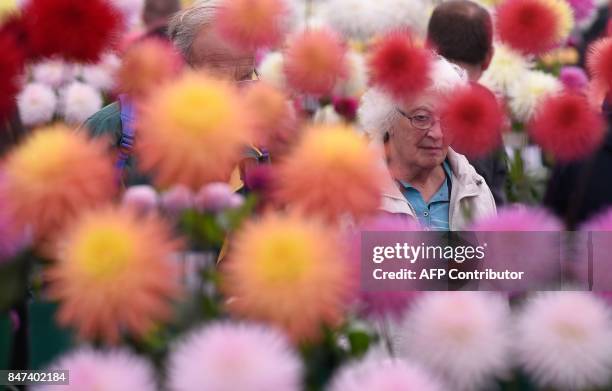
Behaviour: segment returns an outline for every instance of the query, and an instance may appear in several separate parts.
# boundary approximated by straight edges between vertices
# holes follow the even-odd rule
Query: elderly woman
[[[232,79],[238,82],[251,79],[254,72],[254,53],[241,51],[226,43],[218,37],[212,25],[220,0],[198,0],[190,7],[174,15],[170,22],[168,29],[168,34],[175,47],[179,50],[188,65],[195,69],[203,69],[217,76]],[[105,107],[86,121],[84,126],[93,136],[110,135],[112,144],[119,151],[117,163],[126,184],[130,185],[148,182],[147,178],[141,175],[135,170],[131,152],[134,136],[134,110],[130,97],[122,95],[119,100]]]
[[[384,182],[381,208],[388,213],[408,215],[418,220],[424,227],[434,230],[459,230],[465,227],[471,219],[496,213],[495,201],[486,183],[470,164],[466,158],[449,148],[449,141],[445,137],[440,119],[440,111],[443,98],[456,87],[467,82],[467,78],[461,69],[440,58],[435,61],[431,75],[432,82],[426,91],[406,101],[397,102],[378,90],[370,90],[363,96],[359,111],[361,126],[371,136],[373,145],[381,150],[385,157],[388,175]]]

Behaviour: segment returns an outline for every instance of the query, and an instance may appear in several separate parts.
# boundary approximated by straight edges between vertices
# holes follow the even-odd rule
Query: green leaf
[[[370,347],[371,339],[370,335],[363,331],[352,331],[348,333],[348,338],[350,343],[351,351],[351,355],[354,357],[360,357],[364,355]]]
[[[28,286],[29,276],[32,262],[30,253],[24,253],[10,261],[0,264],[0,312],[11,308],[16,303],[26,297]]]

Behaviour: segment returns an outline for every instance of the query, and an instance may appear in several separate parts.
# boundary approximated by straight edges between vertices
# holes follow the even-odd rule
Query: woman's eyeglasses
[[[412,115],[410,115],[398,108],[396,109],[401,115],[409,120],[414,128],[425,131],[430,129],[435,126],[435,124],[439,122],[439,119],[434,116],[430,111],[423,109],[418,109],[414,111]]]

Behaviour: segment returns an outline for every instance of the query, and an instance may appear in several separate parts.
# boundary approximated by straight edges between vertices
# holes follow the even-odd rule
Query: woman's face
[[[429,169],[442,164],[447,155],[449,143],[445,138],[441,127],[439,113],[441,97],[435,94],[425,94],[416,99],[397,106],[399,117],[395,123],[389,137],[389,147],[393,149],[398,164],[404,164],[425,169]]]
[[[250,80],[254,69],[254,53],[240,50],[224,42],[211,27],[205,27],[198,34],[192,45],[190,63],[193,68],[207,70],[215,75],[237,81]]]

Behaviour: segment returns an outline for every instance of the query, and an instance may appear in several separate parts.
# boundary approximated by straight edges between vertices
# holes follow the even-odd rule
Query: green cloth
[[[122,133],[122,127],[120,107],[119,102],[113,102],[96,113],[86,120],[81,129],[87,130],[91,136],[96,138],[101,137],[107,137],[109,141],[109,147],[116,152],[120,142]],[[136,161],[132,154],[127,161],[127,165],[123,174],[125,179],[124,183],[126,187],[141,184],[150,184],[151,179],[136,169]],[[114,152],[115,159],[117,154]]]

